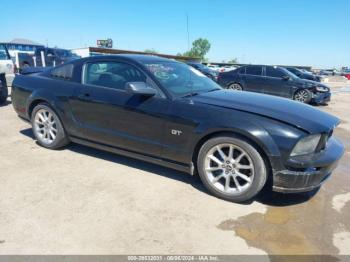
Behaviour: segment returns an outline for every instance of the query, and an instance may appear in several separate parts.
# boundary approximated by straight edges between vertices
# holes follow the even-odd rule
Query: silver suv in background
[[[11,58],[5,45],[1,44],[0,45],[0,74],[5,74],[6,79],[8,87],[9,85],[10,87],[14,78],[14,64]]]

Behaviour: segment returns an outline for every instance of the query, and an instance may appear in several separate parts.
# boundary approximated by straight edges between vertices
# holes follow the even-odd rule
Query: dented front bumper
[[[273,190],[279,192],[288,193],[305,192],[310,191],[321,186],[329,177],[334,169],[336,168],[344,152],[344,146],[335,138],[330,138],[325,149],[318,153],[302,156],[290,157],[282,170],[274,171],[273,178]]]

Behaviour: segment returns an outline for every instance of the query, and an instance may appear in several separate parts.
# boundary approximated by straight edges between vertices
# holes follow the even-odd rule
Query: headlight
[[[327,87],[321,86],[316,86],[316,90],[319,92],[328,92],[329,91]]]
[[[314,134],[316,135],[311,135],[303,138],[296,144],[291,154],[291,156],[293,156],[304,155],[313,153],[316,149],[316,148],[319,143],[321,136],[320,134]]]

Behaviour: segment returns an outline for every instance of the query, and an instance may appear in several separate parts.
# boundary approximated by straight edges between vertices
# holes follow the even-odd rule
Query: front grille
[[[330,173],[318,172],[317,171],[313,174],[304,174],[300,173],[288,174],[281,172],[276,174],[274,178],[274,185],[279,187],[290,188],[302,188],[315,186],[319,185],[325,180],[329,177]]]

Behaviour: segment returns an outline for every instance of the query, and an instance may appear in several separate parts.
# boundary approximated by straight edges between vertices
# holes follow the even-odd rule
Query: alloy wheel
[[[44,109],[41,109],[36,112],[34,123],[34,131],[35,131],[38,138],[43,143],[48,145],[52,144],[55,140],[57,136],[57,126],[55,118],[53,114],[49,111]]]
[[[205,160],[205,173],[212,186],[221,192],[230,195],[240,195],[251,187],[254,177],[254,166],[251,158],[245,150],[233,144],[219,144],[210,149],[206,155]]]
[[[294,99],[297,101],[304,103],[308,100],[309,96],[309,93],[305,90],[299,90],[295,95]]]
[[[241,91],[243,90],[241,86],[242,85],[240,85],[236,83],[229,85],[228,89],[234,90]]]

